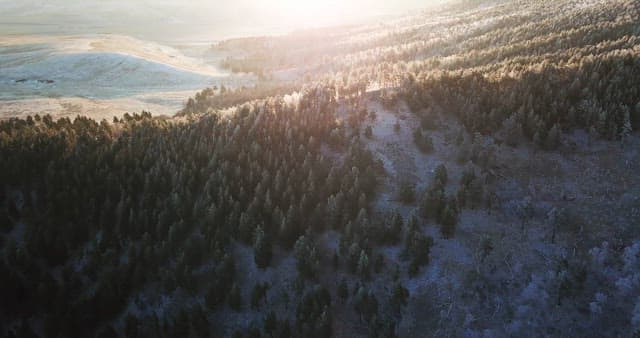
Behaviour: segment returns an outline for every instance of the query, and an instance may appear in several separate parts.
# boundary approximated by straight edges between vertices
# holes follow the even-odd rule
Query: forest
[[[198,92],[174,117],[153,116],[151,112],[127,113],[108,120],[40,115],[0,120],[0,334],[9,337],[338,337],[524,336],[631,337],[640,335],[640,136],[640,5],[634,0],[534,0],[516,1],[455,1],[433,10],[405,16],[377,25],[315,29],[281,36],[227,40],[211,47],[214,51],[242,51],[221,61],[230,71],[257,74],[261,81],[253,87],[211,87]]]

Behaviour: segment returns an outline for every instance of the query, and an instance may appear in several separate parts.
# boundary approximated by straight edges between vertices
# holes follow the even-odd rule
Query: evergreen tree
[[[296,242],[294,248],[294,253],[297,260],[297,267],[299,274],[307,278],[311,278],[314,277],[319,267],[319,254],[315,244],[308,234],[300,237]]]
[[[254,258],[256,265],[260,268],[265,268],[269,266],[272,256],[272,246],[270,241],[262,228],[259,224],[255,231],[254,239]]]
[[[454,237],[458,220],[458,211],[454,201],[449,201],[446,205],[443,212],[440,223],[441,223],[441,232],[445,238],[450,238]]]
[[[358,261],[357,269],[357,273],[363,278],[368,278],[369,276],[370,269],[368,256],[364,250],[362,250]]]
[[[446,186],[448,179],[448,175],[446,167],[444,164],[440,164],[435,170],[434,183],[432,183],[436,186],[442,187],[442,188],[446,187]]]
[[[337,290],[338,296],[342,301],[345,301],[348,297],[349,293],[347,281],[343,278],[338,286],[338,292]]]
[[[229,293],[228,298],[229,307],[235,311],[240,311],[242,308],[242,296],[240,290],[240,288],[236,285],[238,284],[234,284],[231,289]]]
[[[421,208],[422,214],[427,218],[439,220],[440,218],[445,206],[445,198],[444,191],[443,187],[437,184],[432,184],[427,190],[423,198]]]

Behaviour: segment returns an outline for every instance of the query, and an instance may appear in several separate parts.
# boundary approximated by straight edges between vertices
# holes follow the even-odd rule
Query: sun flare
[[[300,27],[312,27],[335,24],[339,24],[348,22],[349,18],[354,16],[355,6],[353,1],[323,1],[319,2],[311,1],[286,0],[270,1],[272,15],[283,23],[289,26]]]

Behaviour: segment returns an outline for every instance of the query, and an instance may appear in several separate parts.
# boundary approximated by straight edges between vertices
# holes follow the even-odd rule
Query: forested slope
[[[207,88],[187,102],[179,116],[163,120],[145,112],[107,121],[40,116],[0,121],[0,333],[17,336],[292,337],[364,336],[379,337],[472,336],[632,336],[640,331],[640,181],[636,174],[640,164],[640,5],[634,1],[477,1],[458,3],[378,25],[307,31],[284,36],[226,41],[214,48],[241,51],[245,58],[230,58],[224,63],[233,70],[257,72],[264,81],[254,88]]]

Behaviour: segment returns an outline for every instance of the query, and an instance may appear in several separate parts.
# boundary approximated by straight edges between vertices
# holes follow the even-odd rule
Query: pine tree
[[[408,302],[410,294],[409,295],[409,290],[404,287],[401,283],[396,283],[393,289],[392,297],[391,299],[391,303],[396,312],[400,312],[402,308],[406,306]]]
[[[624,146],[625,142],[628,137],[632,132],[632,125],[630,115],[630,111],[628,107],[624,106],[623,109],[623,118],[620,133],[620,137],[622,145]]]
[[[362,250],[358,261],[357,269],[357,273],[363,278],[368,278],[369,276],[370,269],[368,256],[364,250]]]
[[[272,310],[271,310],[264,320],[264,330],[269,336],[273,336],[273,334],[277,328],[278,323],[276,313]]]
[[[297,268],[299,273],[304,277],[310,278],[314,277],[319,267],[319,254],[315,244],[308,234],[299,237],[294,246],[294,253],[297,260]]]
[[[438,186],[443,188],[447,186],[446,185],[448,180],[448,175],[446,166],[444,164],[440,164],[435,170],[434,184]]]
[[[260,268],[265,268],[269,266],[272,256],[272,246],[271,242],[260,224],[255,230],[254,253],[254,258],[256,265]]]
[[[409,182],[404,182],[400,183],[397,195],[398,195],[398,199],[401,203],[406,204],[412,204],[415,200],[415,189],[413,185]]]
[[[360,257],[360,254],[362,250],[360,246],[357,242],[353,242],[349,247],[347,256],[347,260],[348,266],[350,271],[354,273],[357,272],[358,265]]]
[[[440,221],[441,225],[441,232],[445,238],[451,238],[455,235],[456,227],[458,220],[458,211],[454,201],[447,202],[445,207]]]
[[[545,148],[549,150],[553,150],[557,149],[560,144],[561,130],[559,125],[558,124],[554,124],[547,134],[547,136],[545,142]]]
[[[348,286],[346,279],[343,278],[338,286],[338,292],[337,290],[338,296],[342,301],[345,301],[348,297],[349,293]]]
[[[436,220],[440,219],[443,210],[445,205],[445,201],[444,188],[436,184],[432,184],[430,188],[426,192],[422,202],[421,209],[423,215],[427,218],[436,219]]]
[[[505,143],[512,147],[516,147],[522,138],[523,137],[522,128],[520,124],[517,119],[517,114],[513,114],[503,122],[502,127],[502,131]]]
[[[364,134],[368,139],[372,139],[373,137],[373,131],[371,126],[367,126],[365,129]]]
[[[236,285],[238,284],[234,284],[231,289],[229,293],[228,299],[228,303],[230,308],[236,311],[240,311],[242,307],[242,296],[240,290],[240,288]]]
[[[262,303],[266,296],[266,294],[269,288],[269,284],[265,282],[263,283],[256,283],[252,291],[251,296],[251,308],[254,309],[259,309]]]

